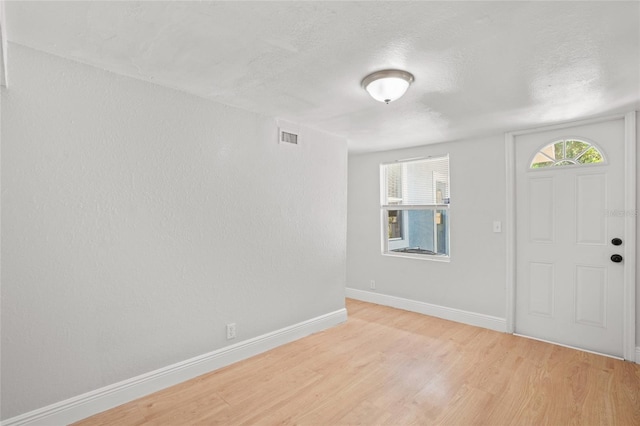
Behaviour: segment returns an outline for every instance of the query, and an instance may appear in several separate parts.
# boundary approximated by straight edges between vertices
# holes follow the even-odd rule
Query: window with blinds
[[[449,216],[450,194],[449,171],[449,155],[440,157],[395,162],[381,165],[381,206],[383,221],[383,253],[387,254],[414,257],[428,256],[443,259],[449,257]]]

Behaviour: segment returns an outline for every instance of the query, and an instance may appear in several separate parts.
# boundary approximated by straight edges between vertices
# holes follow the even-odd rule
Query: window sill
[[[405,258],[441,262],[450,263],[450,256],[440,255],[433,255],[417,254],[397,252],[383,252],[382,254],[383,256]]]

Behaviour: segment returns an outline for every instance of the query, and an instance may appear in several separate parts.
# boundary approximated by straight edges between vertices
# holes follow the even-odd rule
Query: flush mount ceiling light
[[[362,87],[376,100],[382,102],[389,103],[402,97],[410,85],[414,80],[414,76],[406,71],[398,70],[381,70],[373,73],[365,77],[362,81]]]

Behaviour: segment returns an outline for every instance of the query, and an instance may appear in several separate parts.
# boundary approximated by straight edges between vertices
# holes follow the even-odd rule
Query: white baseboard
[[[234,363],[347,321],[347,312],[345,308],[247,340],[126,380],[2,421],[1,426],[36,425],[65,425],[104,411],[133,400]]]
[[[638,364],[640,364],[640,347],[636,347],[635,354],[635,362]]]
[[[413,300],[367,291],[350,288],[346,288],[345,292],[346,297],[414,312],[449,320],[502,332],[506,332],[506,319],[452,308],[450,308]]]

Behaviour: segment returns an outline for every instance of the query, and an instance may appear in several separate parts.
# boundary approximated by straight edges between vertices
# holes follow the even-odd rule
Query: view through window
[[[594,146],[590,143],[582,140],[569,139],[554,142],[546,146],[535,155],[531,163],[530,168],[534,169],[558,166],[585,165],[604,162],[604,158],[601,152]]]
[[[383,221],[383,253],[392,255],[427,256],[444,258],[449,256],[449,213],[450,195],[449,172],[449,155],[444,156],[396,162],[381,165],[381,180],[382,184],[381,207]]]

